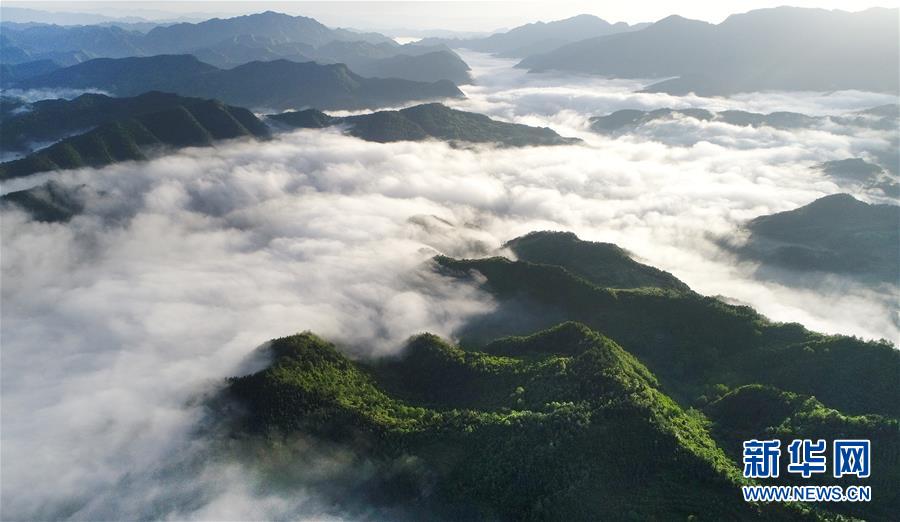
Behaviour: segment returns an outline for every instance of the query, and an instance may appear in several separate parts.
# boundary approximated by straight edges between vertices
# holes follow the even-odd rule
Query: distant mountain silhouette
[[[887,196],[895,199],[900,198],[900,184],[893,173],[879,165],[867,161],[861,158],[848,158],[841,160],[837,160],[825,162],[815,167],[820,170],[826,175],[842,185],[848,185],[868,189],[876,188],[880,190]]]
[[[640,29],[649,24],[638,24],[631,26],[623,22],[612,24],[596,16],[584,14],[561,20],[546,22],[537,22],[519,26],[508,31],[481,38],[465,39],[447,39],[431,38],[425,39],[423,43],[445,43],[452,46],[466,48],[482,52],[487,52],[506,57],[520,58],[539,53],[545,53],[569,43],[585,39]]]
[[[605,116],[591,117],[591,130],[599,133],[615,135],[634,131],[641,126],[654,121],[675,119],[681,117],[693,118],[703,121],[715,121],[733,125],[759,127],[766,126],[781,129],[793,129],[806,128],[831,121],[836,123],[878,129],[891,122],[891,118],[863,118],[856,115],[834,116],[809,116],[801,113],[781,111],[766,114],[735,110],[713,112],[705,109],[695,108],[677,109],[664,108],[649,111],[626,109],[620,110]]]
[[[191,54],[203,61],[221,68],[230,68],[251,62],[284,59],[301,62],[344,63],[363,76],[406,79],[431,82],[442,80],[464,83],[469,81],[468,66],[446,46],[400,45],[384,35],[329,28],[311,18],[267,12],[225,19],[216,18],[198,23],[180,23],[154,27],[148,33],[107,26],[56,26],[37,24],[5,24],[2,39],[2,63],[9,65],[44,59],[68,66],[95,58],[117,58],[174,54]],[[421,56],[429,53],[442,53],[426,57]]]
[[[349,134],[370,141],[382,142],[407,141],[418,141],[432,138],[451,142],[494,143],[507,146],[552,145],[575,143],[578,139],[561,137],[551,129],[496,121],[484,115],[456,110],[437,103],[431,103],[394,111],[382,111],[369,114],[341,117],[333,117],[316,110],[283,113],[269,116],[270,120],[289,127],[300,128],[321,128],[337,125],[345,125]]]
[[[837,194],[821,198],[807,205],[794,210],[756,218],[746,225],[751,234],[747,243],[739,251],[744,257],[761,261],[765,264],[801,271],[831,272],[851,275],[867,281],[900,284],[900,206],[881,204],[875,205],[862,202],[847,194]]]
[[[679,95],[694,92],[701,95],[725,95],[739,92],[769,90],[812,90],[859,89],[896,93],[900,88],[900,59],[897,42],[900,38],[897,20],[900,10],[875,8],[855,13],[786,7],[780,7],[731,16],[717,26],[672,15],[640,31],[616,34],[579,41],[546,53],[528,56],[518,66],[534,71],[556,70],[628,78],[653,78],[678,77],[649,86],[646,90]]]
[[[149,90],[172,92],[181,95],[220,99],[227,103],[254,108],[286,109],[312,106],[329,109],[357,109],[451,97],[463,97],[462,92],[450,81],[427,83],[396,79],[365,78],[353,73],[343,64],[322,65],[311,62],[299,63],[281,59],[267,62],[252,62],[224,71],[188,55],[160,55],[146,58],[96,59],[20,82],[17,86],[24,88],[98,88],[119,96],[134,96]]]

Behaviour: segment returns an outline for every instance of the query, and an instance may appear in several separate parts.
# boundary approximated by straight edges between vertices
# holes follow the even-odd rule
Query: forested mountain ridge
[[[118,96],[135,96],[150,90],[172,92],[180,95],[219,99],[227,103],[251,108],[292,109],[313,106],[326,109],[358,109],[444,98],[464,97],[462,93],[451,81],[441,81],[429,83],[397,79],[360,77],[342,64],[323,65],[312,62],[300,63],[282,59],[263,62],[250,62],[231,69],[220,69],[187,55],[160,55],[143,58],[96,59],[31,78],[16,85],[21,88],[43,88],[100,89]]]
[[[366,140],[384,143],[398,141],[418,141],[431,138],[457,143],[494,143],[506,146],[557,145],[577,143],[579,139],[562,137],[550,128],[540,128],[494,120],[485,115],[457,110],[438,103],[430,103],[393,111],[379,111],[374,113],[341,117],[334,117],[317,110],[291,111],[267,116],[269,120],[290,128],[324,128],[338,125],[346,127],[349,134]]]
[[[652,271],[655,281],[673,288],[652,288],[638,277],[628,289],[622,276],[649,273],[620,249],[601,243],[582,242],[570,234],[537,232],[507,242],[506,247],[540,263],[494,258],[464,260],[436,257],[434,267],[441,275],[475,281],[497,298],[499,309],[464,326],[459,346],[427,333],[413,337],[398,355],[350,361],[337,347],[309,333],[273,340],[267,347],[274,360],[265,370],[230,380],[228,393],[244,411],[235,429],[244,437],[284,441],[305,437],[345,446],[355,461],[369,462],[375,470],[367,486],[369,509],[414,509],[413,517],[576,520],[603,518],[729,520],[840,520],[840,515],[882,520],[896,509],[900,445],[897,437],[900,354],[893,345],[813,333],[796,324],[774,324],[750,309],[695,294],[682,283]],[[870,503],[784,504],[743,502],[739,466],[742,440],[774,436],[780,438],[872,437],[882,459],[869,482],[881,494]],[[616,290],[595,285],[587,278],[619,284]],[[832,484],[827,478],[807,480],[803,484]],[[512,309],[519,315],[513,325],[508,319]]]
[[[87,132],[66,138],[48,147],[32,153],[23,158],[0,164],[0,180],[24,176],[40,172],[85,167],[99,167],[122,161],[147,159],[148,155],[158,152],[158,148],[178,148],[192,146],[211,146],[215,141],[245,137],[260,139],[269,137],[268,127],[252,113],[245,109],[226,105],[216,100],[206,100],[187,98],[169,98],[160,94],[166,100],[161,110],[142,112],[105,122]],[[134,108],[126,105],[125,115]]]

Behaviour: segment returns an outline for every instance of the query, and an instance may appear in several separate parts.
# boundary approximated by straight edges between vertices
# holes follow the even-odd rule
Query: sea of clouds
[[[455,148],[439,142],[375,144],[343,135],[337,130],[299,130],[265,142],[236,141],[209,148],[187,149],[153,161],[43,175],[4,184],[3,193],[50,179],[71,187],[87,185],[86,211],[68,223],[37,223],[13,208],[2,211],[2,354],[2,502],[4,519],[230,519],[351,517],[320,499],[315,487],[322,479],[359,471],[337,449],[301,448],[305,464],[296,490],[284,495],[268,489],[253,467],[214,452],[206,399],[222,389],[226,378],[262,367],[258,347],[273,338],[312,329],[356,357],[394,352],[412,334],[427,331],[450,337],[469,319],[494,310],[492,299],[477,288],[438,276],[427,268],[433,255],[481,256],[493,253],[506,240],[536,229],[572,230],[584,239],[618,243],[644,262],[671,272],[699,292],[749,304],[776,321],[797,321],[816,331],[898,340],[895,297],[837,277],[792,286],[756,279],[754,264],[740,262],[716,246],[718,239],[740,235],[740,224],[756,216],[795,208],[842,189],[811,166],[825,161],[853,157],[891,142],[891,133],[847,133],[818,128],[794,132],[746,128],[687,119],[663,122],[618,139],[590,134],[587,118],[622,108],[696,107],[837,114],[896,101],[874,93],[784,93],[716,99],[633,93],[641,82],[527,74],[506,61],[469,53],[476,81],[453,106],[510,121],[546,126],[585,140],[581,145],[516,149]]]

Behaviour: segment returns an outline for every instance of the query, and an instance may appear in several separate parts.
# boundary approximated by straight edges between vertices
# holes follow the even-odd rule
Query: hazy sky
[[[314,17],[328,25],[392,31],[403,28],[426,29],[449,29],[463,31],[489,31],[539,20],[549,21],[584,13],[594,14],[610,21],[642,22],[654,21],[671,14],[718,23],[732,13],[787,4],[798,6],[857,11],[873,6],[900,7],[900,0],[742,0],[685,0],[678,2],[655,0],[640,0],[609,2],[591,1],[516,2],[512,1],[420,1],[416,2],[350,1],[283,2],[199,1],[186,2],[166,1],[153,2],[121,0],[116,2],[76,1],[61,2],[33,1],[4,1],[5,5],[54,11],[99,13],[109,16],[139,16],[147,18],[163,18],[173,16],[226,16],[271,10]]]

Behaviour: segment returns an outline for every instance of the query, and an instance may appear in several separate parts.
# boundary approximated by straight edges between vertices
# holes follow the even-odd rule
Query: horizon
[[[194,23],[211,18],[226,18],[272,11],[293,16],[304,16],[313,18],[330,27],[341,27],[359,30],[384,32],[394,36],[404,36],[403,32],[427,31],[469,33],[492,33],[535,22],[551,22],[586,14],[596,16],[610,23],[624,22],[629,24],[652,23],[672,15],[718,24],[730,16],[767,8],[790,7],[858,12],[874,8],[900,8],[900,0],[872,1],[833,0],[824,2],[804,1],[786,3],[778,1],[758,0],[747,2],[711,2],[695,1],[680,3],[674,10],[669,2],[642,1],[603,6],[583,1],[566,1],[558,3],[502,1],[453,1],[441,0],[420,2],[372,0],[344,0],[300,2],[247,2],[243,1],[215,2],[208,0],[182,2],[130,0],[116,1],[86,1],[64,2],[37,0],[18,0],[4,3],[4,7],[31,9],[56,14],[88,14],[118,19],[141,18],[149,22],[186,21]],[[387,11],[396,22],[376,22]],[[215,3],[217,9],[207,9]],[[508,8],[515,3],[516,9]]]

